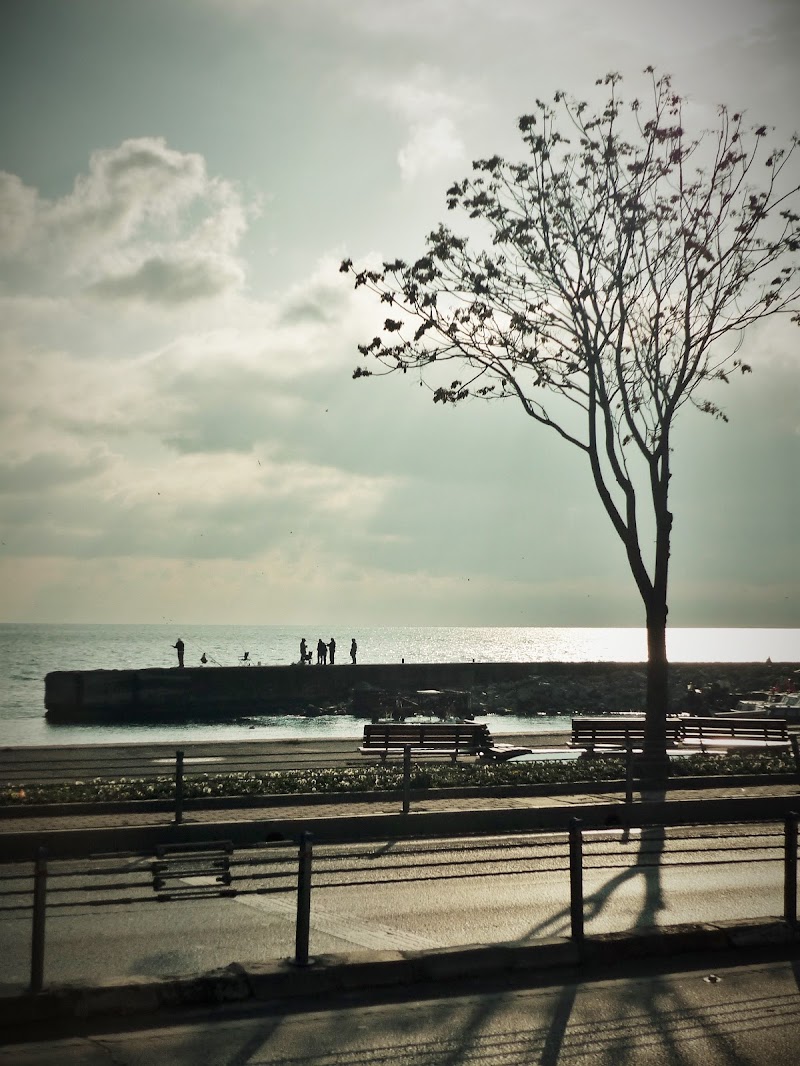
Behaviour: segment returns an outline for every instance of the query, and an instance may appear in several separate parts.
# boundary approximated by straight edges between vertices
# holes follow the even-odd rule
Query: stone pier
[[[54,721],[117,721],[171,717],[222,719],[236,716],[290,713],[351,702],[354,694],[379,690],[391,696],[412,694],[421,690],[452,690],[472,692],[475,709],[496,707],[522,713],[595,713],[640,710],[643,705],[646,666],[642,663],[418,663],[317,666],[258,666],[166,668],[51,672],[45,679],[45,706],[48,718]],[[678,711],[688,685],[719,685],[722,696],[766,687],[793,667],[788,664],[672,664],[670,674],[672,706]]]

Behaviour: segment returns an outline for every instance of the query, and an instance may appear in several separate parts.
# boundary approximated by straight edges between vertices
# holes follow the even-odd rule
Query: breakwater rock
[[[644,707],[646,670],[642,663],[407,663],[327,666],[212,667],[130,670],[57,671],[45,677],[45,709],[51,721],[134,721],[170,718],[225,718],[351,708],[354,692],[385,692],[388,696],[411,695],[422,690],[456,690],[471,693],[473,712],[485,711],[552,715],[637,711]],[[797,664],[716,664],[672,664],[670,686],[673,711],[687,710],[688,689],[699,692],[694,710],[726,710],[743,692],[764,691],[792,676]]]
[[[646,664],[601,663],[597,664],[532,664],[529,677],[522,680],[508,680],[488,685],[484,691],[472,691],[473,708],[498,713],[567,715],[639,712],[644,711],[646,691]],[[743,695],[751,693],[766,693],[775,685],[782,687],[796,668],[793,664],[670,664],[670,708],[673,712],[716,713],[732,709]]]

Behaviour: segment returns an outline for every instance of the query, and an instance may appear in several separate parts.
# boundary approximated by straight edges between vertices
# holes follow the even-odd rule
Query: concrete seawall
[[[350,699],[355,689],[371,688],[394,693],[411,692],[426,689],[468,689],[500,682],[521,681],[539,670],[530,664],[371,664],[355,666],[347,664],[331,667],[270,666],[76,671],[52,672],[45,679],[45,706],[50,719],[80,718],[96,714],[145,715],[149,712],[214,716],[272,713],[310,704],[342,702]]]
[[[643,704],[646,666],[641,663],[480,663],[341,664],[333,667],[265,666],[162,668],[130,670],[58,671],[45,677],[45,709],[53,721],[130,720],[157,716],[219,718],[298,711],[311,706],[339,704],[350,700],[355,692],[377,688],[393,695],[428,689],[470,691],[483,708],[485,692],[499,693],[505,708],[523,713],[578,713],[640,709]],[[701,684],[722,680],[731,692],[748,691],[768,686],[792,669],[794,664],[673,664],[671,670],[672,703],[680,701],[688,683]]]

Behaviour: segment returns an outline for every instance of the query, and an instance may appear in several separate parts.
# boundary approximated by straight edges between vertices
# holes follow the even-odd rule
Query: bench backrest
[[[730,717],[732,718],[716,717],[709,718],[701,717],[687,717],[682,719],[682,735],[684,739],[726,739],[788,741],[787,722],[783,719],[773,719]]]
[[[407,744],[417,747],[451,747],[458,750],[479,750],[491,741],[488,728],[485,724],[471,723],[432,723],[418,724],[396,723],[375,723],[365,725],[363,743],[365,747],[401,746]]]
[[[632,735],[644,735],[645,719],[641,718],[584,717],[574,717],[572,721],[573,732],[580,731],[581,733],[590,732],[595,733],[599,736],[624,732],[628,732]]]
[[[572,719],[572,742],[575,746],[612,744],[625,747],[643,743],[645,732],[645,717],[636,718],[587,717],[578,717]],[[670,718],[667,722],[667,742],[673,745],[677,740],[680,728],[679,720]]]

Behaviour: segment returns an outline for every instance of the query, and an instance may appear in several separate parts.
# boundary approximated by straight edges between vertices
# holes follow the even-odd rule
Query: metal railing
[[[315,854],[310,833],[302,833],[298,843],[268,842],[235,850],[229,840],[158,847],[155,854],[123,853],[93,857],[88,865],[63,861],[50,865],[45,849],[37,851],[32,874],[13,871],[4,877],[0,889],[0,911],[31,911],[30,993],[37,994],[44,989],[47,914],[66,908],[160,904],[204,898],[275,894],[295,894],[295,952],[292,961],[298,966],[309,966],[312,892],[348,887],[473,878],[526,876],[532,873],[565,872],[569,879],[568,934],[580,949],[586,939],[584,876],[598,870],[618,869],[633,858],[630,849],[622,847],[618,839],[625,831],[586,829],[578,819],[573,819],[567,835],[556,833],[517,834],[507,838],[470,838],[470,859],[464,859],[464,840],[404,840],[402,850],[388,855],[371,845],[326,845]],[[793,812],[768,832],[745,826],[693,828],[684,836],[668,837],[668,827],[648,827],[649,839],[639,838],[633,869],[761,861],[782,863],[783,919],[792,930],[798,931],[798,812]]]

